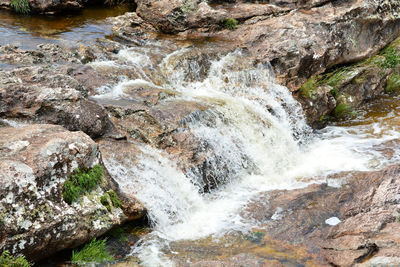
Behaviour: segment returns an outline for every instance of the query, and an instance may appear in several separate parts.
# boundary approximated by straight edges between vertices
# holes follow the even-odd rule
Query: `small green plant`
[[[63,186],[63,198],[66,203],[70,204],[78,199],[82,195],[87,192],[89,192],[94,189],[96,185],[100,183],[103,177],[103,167],[99,165],[95,165],[93,168],[87,169],[77,169],[72,173]]]
[[[185,0],[183,5],[182,5],[181,9],[184,14],[188,14],[195,10],[196,8],[196,2],[192,0]]]
[[[234,30],[236,29],[238,25],[238,21],[236,19],[232,18],[229,18],[225,20],[225,28],[230,30]]]
[[[335,107],[334,112],[333,111],[335,117],[343,117],[351,113],[352,109],[347,105],[343,103],[340,103]]]
[[[399,57],[397,49],[393,47],[389,47],[382,51],[382,55],[384,56],[384,60],[382,62],[381,60],[380,66],[383,68],[393,68],[400,64],[400,57]]]
[[[108,211],[111,211],[111,205],[116,208],[118,208],[122,206],[122,204],[118,197],[118,195],[113,190],[109,190],[107,193],[107,194],[102,195],[100,199],[101,204],[102,204],[106,207]],[[110,205],[110,200],[111,202],[111,204]]]
[[[24,256],[20,256],[16,257],[12,256],[8,250],[4,250],[0,256],[0,266],[3,267],[29,267],[33,266],[33,264],[27,261]]]
[[[305,98],[309,98],[314,99],[318,88],[318,83],[317,81],[319,77],[317,76],[313,76],[308,80],[301,86],[300,91],[301,95]]]
[[[109,190],[108,193],[109,196],[113,206],[116,207],[121,207],[122,205],[120,199],[119,199],[117,194],[113,190]]]
[[[393,73],[388,79],[386,84],[385,91],[387,93],[392,93],[396,92],[400,90],[400,75],[396,73]]]
[[[330,90],[330,94],[334,97],[337,97],[339,92],[338,89],[335,88]]]
[[[102,195],[100,199],[101,204],[106,207],[108,211],[111,211],[111,206],[108,199],[108,196],[105,194],[106,195]]]
[[[30,13],[30,9],[29,2],[28,0],[11,0],[10,6],[14,9],[17,13],[26,14]]]
[[[96,238],[94,238],[91,242],[85,245],[80,251],[74,250],[73,249],[71,261],[76,264],[80,265],[84,265],[86,263],[100,263],[114,260],[113,256],[106,250],[106,240],[96,240]]]

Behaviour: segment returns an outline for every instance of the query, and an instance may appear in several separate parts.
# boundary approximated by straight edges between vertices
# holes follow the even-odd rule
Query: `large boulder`
[[[112,190],[118,194],[120,190],[104,168],[101,180],[93,190],[82,195],[75,201],[65,201],[63,195],[63,186],[75,169],[89,169],[95,166],[102,166],[102,160],[98,145],[82,132],[70,132],[61,126],[38,124],[16,128],[8,127],[0,127],[0,194],[3,196],[0,201],[0,250],[8,250],[13,254],[23,254],[32,260],[37,260],[63,249],[75,247],[105,233],[114,226],[121,224],[129,218],[137,218],[143,215],[144,209],[134,198],[129,199],[133,205],[129,207],[109,204],[108,208],[100,198]]]

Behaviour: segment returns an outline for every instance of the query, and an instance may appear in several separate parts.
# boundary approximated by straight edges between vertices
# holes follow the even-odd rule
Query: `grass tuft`
[[[109,196],[113,206],[116,207],[121,207],[122,205],[121,201],[120,200],[115,192],[116,191],[110,190],[109,189],[108,194]]]
[[[397,49],[393,47],[390,46],[388,47],[382,51],[382,56],[384,56],[384,60],[380,63],[381,68],[393,68],[400,64],[400,58]]]
[[[107,194],[102,195],[100,199],[101,204],[106,207],[108,211],[111,211],[111,205],[116,208],[118,208],[122,207],[122,204],[117,194],[113,190],[109,190],[107,193]],[[111,200],[111,204],[110,202]]]
[[[14,9],[15,12],[23,14],[28,14],[30,13],[30,9],[29,2],[28,0],[11,0],[10,6]]]
[[[81,265],[85,264],[86,263],[100,263],[114,260],[113,256],[106,250],[106,243],[105,245],[106,240],[96,240],[96,238],[94,238],[91,242],[85,245],[80,251],[74,250],[73,249],[71,261],[76,264]]]
[[[102,205],[106,207],[109,212],[111,212],[111,207],[110,203],[108,199],[108,196],[105,194],[101,196],[100,201]]]
[[[234,30],[236,29],[238,25],[238,21],[236,19],[232,18],[229,18],[225,20],[225,28],[230,30]]]
[[[95,165],[92,169],[77,169],[72,173],[63,186],[63,198],[66,203],[70,204],[78,199],[82,195],[87,192],[89,192],[94,189],[97,184],[100,183],[103,177],[103,167],[99,165]]]
[[[391,93],[398,92],[400,89],[400,75],[396,73],[393,73],[388,79],[386,83],[385,92],[387,93]]]
[[[8,250],[4,250],[0,256],[0,266],[3,267],[29,267],[33,266],[33,263],[28,262],[25,258],[24,256],[20,256],[16,257],[12,256]]]

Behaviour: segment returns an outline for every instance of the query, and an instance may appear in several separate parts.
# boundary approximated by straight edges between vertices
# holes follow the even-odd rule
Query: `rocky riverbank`
[[[162,151],[179,164],[177,168],[191,175],[204,193],[213,190],[241,171],[253,171],[253,164],[244,153],[240,154],[238,169],[229,169],[231,162],[224,159],[212,145],[197,138],[193,129],[188,126],[193,121],[216,123],[218,115],[214,106],[225,106],[223,102],[207,104],[182,97],[180,92],[160,87],[166,78],[182,71],[185,81],[202,81],[208,76],[213,60],[238,48],[247,60],[231,66],[224,72],[256,71],[259,65],[271,65],[278,81],[287,86],[302,105],[309,124],[319,128],[333,119],[346,119],[367,102],[384,93],[394,94],[400,89],[399,66],[400,7],[397,1],[271,1],[267,3],[232,1],[159,0],[155,1],[138,0],[136,12],[109,19],[115,33],[108,38],[95,40],[92,46],[63,47],[55,44],[42,44],[35,50],[27,51],[11,45],[0,46],[0,192],[3,197],[0,201],[0,250],[8,250],[14,254],[22,253],[32,260],[38,260],[63,249],[76,247],[127,221],[142,218],[146,212],[146,206],[136,199],[135,191],[116,175],[130,166],[138,165],[143,152],[140,148],[144,146]],[[313,185],[303,189],[273,191],[257,196],[242,213],[258,222],[259,230],[246,236],[240,234],[226,235],[226,243],[233,246],[232,252],[210,250],[209,240],[172,244],[173,250],[182,254],[173,258],[178,265],[187,265],[187,257],[197,260],[192,265],[205,266],[225,265],[304,264],[347,266],[397,262],[399,258],[398,227],[399,202],[398,165],[379,171],[342,174],[337,177],[348,176],[339,188],[325,184]],[[150,64],[136,68],[133,59],[126,68],[109,67],[108,62],[126,63],[121,55],[126,48],[144,47],[154,40],[164,40],[166,45],[151,48],[171,52],[185,48],[189,49],[165,59],[149,52]],[[65,198],[65,185],[77,172],[90,173],[97,165],[103,170],[98,184],[72,200]],[[124,82],[124,78],[132,80],[150,76],[154,83],[132,83],[122,89],[126,99],[113,100],[96,97],[101,91]],[[60,9],[84,6],[79,2],[42,5],[30,0],[31,9],[41,13],[55,12]],[[325,221],[333,217],[341,219],[339,224],[332,226]],[[115,192],[122,204],[113,203],[111,192]],[[0,6],[9,6],[11,2],[3,1]],[[168,68],[156,69],[163,62]],[[234,83],[226,77],[225,84]],[[264,106],[273,113],[274,107]],[[138,173],[128,173],[131,178]],[[239,145],[231,150],[242,149]]]

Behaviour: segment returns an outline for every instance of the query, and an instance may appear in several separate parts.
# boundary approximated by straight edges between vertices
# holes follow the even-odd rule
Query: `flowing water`
[[[187,48],[170,51],[161,48],[163,44],[153,43],[146,48],[131,48],[121,51],[115,61],[97,62],[90,64],[95,68],[123,68],[127,64],[140,69],[138,80],[124,80],[116,85],[101,89],[95,98],[120,100],[129,97],[124,91],[134,84],[144,84],[177,92],[175,98],[194,101],[213,107],[202,116],[187,119],[181,130],[191,132],[201,144],[214,151],[207,160],[209,171],[218,186],[209,193],[202,192],[201,173],[195,170],[181,170],[176,162],[168,153],[149,146],[141,146],[142,155],[135,164],[121,164],[113,160],[105,161],[107,168],[124,186],[131,189],[137,197],[148,209],[154,231],[133,248],[132,254],[137,255],[145,266],[172,266],[175,264],[163,253],[169,250],[170,241],[194,240],[211,236],[216,238],[230,231],[249,231],[255,223],[240,216],[240,211],[250,199],[259,193],[270,190],[300,188],[312,183],[324,182],[327,175],[344,171],[379,169],[398,160],[400,150],[392,145],[399,140],[397,117],[399,110],[398,101],[388,100],[393,106],[390,112],[376,110],[381,104],[370,108],[371,112],[349,122],[335,125],[313,133],[305,122],[300,105],[294,100],[288,89],[275,81],[271,67],[267,64],[255,65],[249,62],[247,53],[239,50],[207,60],[208,64],[194,60],[191,56],[194,48]],[[156,57],[150,53],[160,53]],[[152,58],[163,59],[153,61]]]
[[[189,133],[197,140],[200,150],[208,152],[207,173],[215,186],[208,192],[204,192],[204,173],[195,168],[182,170],[178,161],[166,152],[149,145],[140,145],[141,153],[135,163],[127,161],[122,163],[113,158],[105,160],[106,167],[124,188],[129,188],[146,207],[154,230],[132,249],[132,255],[137,255],[144,266],[174,266],[173,261],[166,256],[171,241],[194,240],[211,236],[216,238],[230,231],[249,231],[256,223],[239,215],[249,200],[261,192],[277,189],[290,189],[304,187],[311,183],[325,182],[327,175],[344,171],[380,169],[399,160],[400,98],[383,97],[369,107],[368,111],[353,120],[336,124],[314,132],[306,125],[300,105],[294,100],[288,89],[276,82],[270,64],[253,64],[245,51],[237,50],[229,53],[200,50],[194,46],[179,47],[167,40],[151,41],[145,46],[122,49],[112,60],[91,62],[93,68],[104,72],[134,69],[137,77],[129,78],[121,75],[119,83],[100,87],[93,98],[98,101],[111,100],[115,101],[132,100],[127,91],[131,86],[147,86],[175,93],[161,101],[166,103],[180,99],[184,101],[192,101],[211,107],[205,111],[189,116],[182,121],[180,131]],[[31,48],[42,42],[84,42],[110,33],[110,27],[104,23],[105,17],[125,12],[127,7],[106,11],[92,11],[57,24],[53,19],[18,16],[0,11],[0,37],[0,45],[11,42],[26,48]]]

